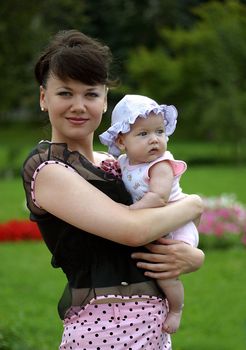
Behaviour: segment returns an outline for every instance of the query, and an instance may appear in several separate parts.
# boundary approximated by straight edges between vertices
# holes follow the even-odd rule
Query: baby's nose
[[[150,139],[150,143],[158,143],[159,139],[158,141],[158,138],[156,134],[151,134]]]

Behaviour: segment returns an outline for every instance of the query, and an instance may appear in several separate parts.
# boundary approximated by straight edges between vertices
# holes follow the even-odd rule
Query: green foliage
[[[75,28],[80,29],[87,23],[87,19],[84,15],[84,9],[85,5],[84,1],[80,1],[75,4],[74,0],[46,0],[38,2],[33,1],[1,0],[0,23],[0,43],[1,47],[0,58],[1,77],[0,78],[0,120],[7,121],[11,119],[23,120],[33,119],[33,115],[40,117],[38,112],[39,108],[38,99],[38,87],[35,82],[34,78],[33,69],[37,56],[47,42],[49,37],[55,32],[59,30]]]
[[[0,42],[1,46],[0,57],[1,76],[0,79],[1,113],[7,113],[9,110],[16,111],[20,105],[25,106],[33,83],[30,84],[30,64],[33,51],[30,49],[35,42],[35,32],[33,26],[33,18],[36,6],[34,2],[22,2],[15,0],[10,1],[1,1],[0,22]],[[27,40],[28,37],[28,45],[23,45]],[[35,45],[33,49],[35,50]]]
[[[180,112],[180,124],[176,131],[177,135],[187,138],[208,140],[221,142],[225,140],[235,145],[235,153],[238,158],[242,157],[243,152],[246,142],[246,121],[245,117],[246,103],[246,73],[245,69],[246,51],[246,7],[235,0],[223,2],[209,2],[195,9],[194,13],[198,19],[191,29],[161,29],[162,39],[158,46],[152,50],[140,47],[131,52],[127,68],[128,73],[131,78],[131,83],[124,88],[124,92],[131,90],[131,86],[135,87],[135,92],[143,93],[156,98],[162,103],[171,103],[176,105]]]
[[[211,139],[226,140],[233,142],[245,142],[246,124],[243,117],[246,105],[245,80],[246,74],[244,67],[246,56],[246,7],[240,4],[236,1],[228,1],[224,4],[219,2],[213,2],[202,6],[194,11],[201,18],[191,31],[187,32],[167,33],[170,42],[178,56],[178,60],[182,62],[182,77],[183,85],[181,88],[180,93],[186,89],[186,100],[183,104],[183,112],[184,116],[190,126],[189,121],[197,128],[197,136],[201,136],[205,135]],[[189,114],[191,115],[191,120],[189,120]],[[189,129],[184,126],[184,129]]]
[[[20,176],[20,173],[23,162],[28,154],[34,146],[36,144],[43,139],[50,139],[49,127],[39,124],[16,123],[14,124],[2,124],[0,130],[0,177],[7,177]]]
[[[160,25],[173,26],[178,22],[191,23],[194,19],[189,13],[189,7],[201,1],[195,0],[188,0],[188,6],[183,2],[173,2],[169,0],[164,2],[151,2],[147,0],[121,0],[117,1],[109,0],[94,1],[58,0],[43,0],[38,2],[31,0],[2,0],[0,12],[0,43],[1,47],[0,58],[1,75],[0,80],[0,120],[32,119],[40,116],[38,112],[38,89],[33,76],[33,67],[37,56],[47,42],[49,37],[59,30],[75,28],[102,40],[111,47],[121,71],[119,75],[124,78],[124,66],[123,62],[126,58],[129,49],[140,43],[148,47],[153,47],[159,38],[159,29]]]
[[[160,101],[165,97],[166,103],[170,102],[173,96],[179,88],[180,83],[179,78],[181,73],[179,64],[180,63],[170,59],[163,47],[157,47],[154,51],[149,50],[145,47],[140,47],[136,50],[131,51],[130,59],[127,66],[131,82],[130,86],[122,86],[121,89],[123,93],[137,93],[148,96]]]
[[[2,0],[0,12],[0,66],[1,70],[0,83],[0,121],[7,121],[31,119],[40,122],[41,114],[39,110],[38,89],[33,76],[33,66],[38,54],[53,33],[62,29],[76,28],[102,40],[112,48],[116,63],[115,74],[122,78],[122,86],[109,94],[109,113],[113,104],[125,93],[139,93],[149,95],[162,103],[175,104],[179,111],[179,124],[174,136],[178,139],[205,140],[220,143],[224,141],[229,142],[234,146],[234,153],[238,160],[243,161],[246,142],[246,120],[243,115],[246,108],[246,73],[245,69],[246,47],[246,10],[245,1],[229,0],[223,2],[198,0],[174,1],[104,0],[97,2],[82,0],[44,0],[40,2],[11,0]],[[109,125],[109,118],[104,118],[100,131]]]
[[[167,0],[163,1],[135,0],[102,0],[97,2],[87,1],[86,13],[90,19],[86,31],[96,37],[102,38],[111,48],[118,62],[123,70],[119,75],[129,79],[124,74],[124,62],[127,56],[129,51],[137,45],[152,48],[156,46],[160,38],[159,27],[168,27],[172,28],[178,25],[188,27],[193,23],[194,17],[190,12],[190,8],[204,1],[205,0],[193,0],[177,1]]]
[[[0,222],[5,222],[12,219],[28,219],[29,213],[26,208],[25,201],[25,195],[23,187],[21,178],[2,179],[0,182],[0,187],[1,199],[4,204],[0,208]]]
[[[3,0],[1,4],[0,17],[0,66],[1,70],[0,83],[0,121],[32,119],[40,121],[41,115],[39,111],[38,88],[33,77],[33,66],[39,52],[53,33],[62,29],[76,28],[102,40],[112,48],[118,70],[115,66],[115,74],[122,78],[123,83],[121,87],[110,94],[110,107],[125,93],[140,93],[148,95],[162,102],[176,105],[180,113],[179,126],[176,132],[177,138],[186,138],[209,140],[220,142],[225,140],[235,145],[234,151],[238,159],[242,159],[246,142],[246,122],[244,115],[246,104],[245,82],[246,30],[245,1],[230,0],[221,2],[199,0],[173,1],[103,0],[99,2],[67,0],[44,0],[40,2],[29,1]],[[105,118],[101,128],[108,126],[109,120]],[[201,4],[192,11],[190,9]]]

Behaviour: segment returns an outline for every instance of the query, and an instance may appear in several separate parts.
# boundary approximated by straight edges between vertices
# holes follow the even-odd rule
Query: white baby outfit
[[[149,186],[149,171],[152,166],[157,163],[163,161],[168,161],[173,169],[174,179],[169,199],[169,202],[175,201],[184,198],[185,194],[183,193],[179,183],[180,178],[182,174],[186,171],[187,167],[186,163],[181,160],[175,160],[170,152],[166,151],[163,156],[149,163],[144,163],[136,165],[130,165],[127,155],[123,154],[118,159],[122,174],[122,179],[129,193],[131,193],[134,202],[138,201],[148,192]],[[190,222],[175,231],[172,232],[166,237],[174,239],[183,241],[197,248],[199,239],[197,229],[193,222]]]
[[[135,165],[130,165],[126,155],[119,156],[121,151],[119,149],[116,141],[119,134],[123,134],[128,133],[138,117],[147,118],[152,112],[156,115],[162,115],[165,128],[165,136],[167,141],[169,136],[173,133],[176,127],[178,113],[175,106],[162,104],[160,105],[155,101],[145,96],[137,95],[125,95],[117,104],[112,111],[111,126],[103,133],[99,137],[102,144],[107,145],[110,153],[118,158],[122,174],[123,181],[128,191],[132,196],[134,202],[139,201],[148,190],[149,184],[149,169],[158,162],[163,161],[168,161],[172,167],[174,175],[174,179],[169,200],[169,202],[178,200],[186,196],[182,192],[179,182],[180,177],[185,171],[187,167],[186,163],[179,160],[175,160],[170,152],[166,151],[163,156],[152,162]],[[197,229],[193,222],[190,222],[168,235],[169,238],[183,241],[197,248],[199,239]]]

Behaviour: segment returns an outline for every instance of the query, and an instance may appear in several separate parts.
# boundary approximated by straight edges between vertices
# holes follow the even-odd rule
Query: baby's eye
[[[157,134],[161,135],[162,133],[163,135],[164,131],[163,129],[159,129],[158,131],[157,129]]]
[[[142,132],[141,132],[137,135],[142,136],[146,136],[147,134],[148,133],[144,131]]]

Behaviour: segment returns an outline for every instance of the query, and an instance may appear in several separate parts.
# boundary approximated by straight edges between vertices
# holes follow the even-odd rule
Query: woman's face
[[[93,133],[98,127],[101,121],[103,112],[107,106],[107,89],[105,85],[96,85],[90,86],[86,85],[81,82],[73,80],[69,80],[63,81],[56,77],[51,75],[47,81],[46,87],[40,87],[40,103],[41,107],[48,111],[49,116],[52,127],[52,141],[69,143],[74,142],[82,142],[87,138],[93,137]]]

